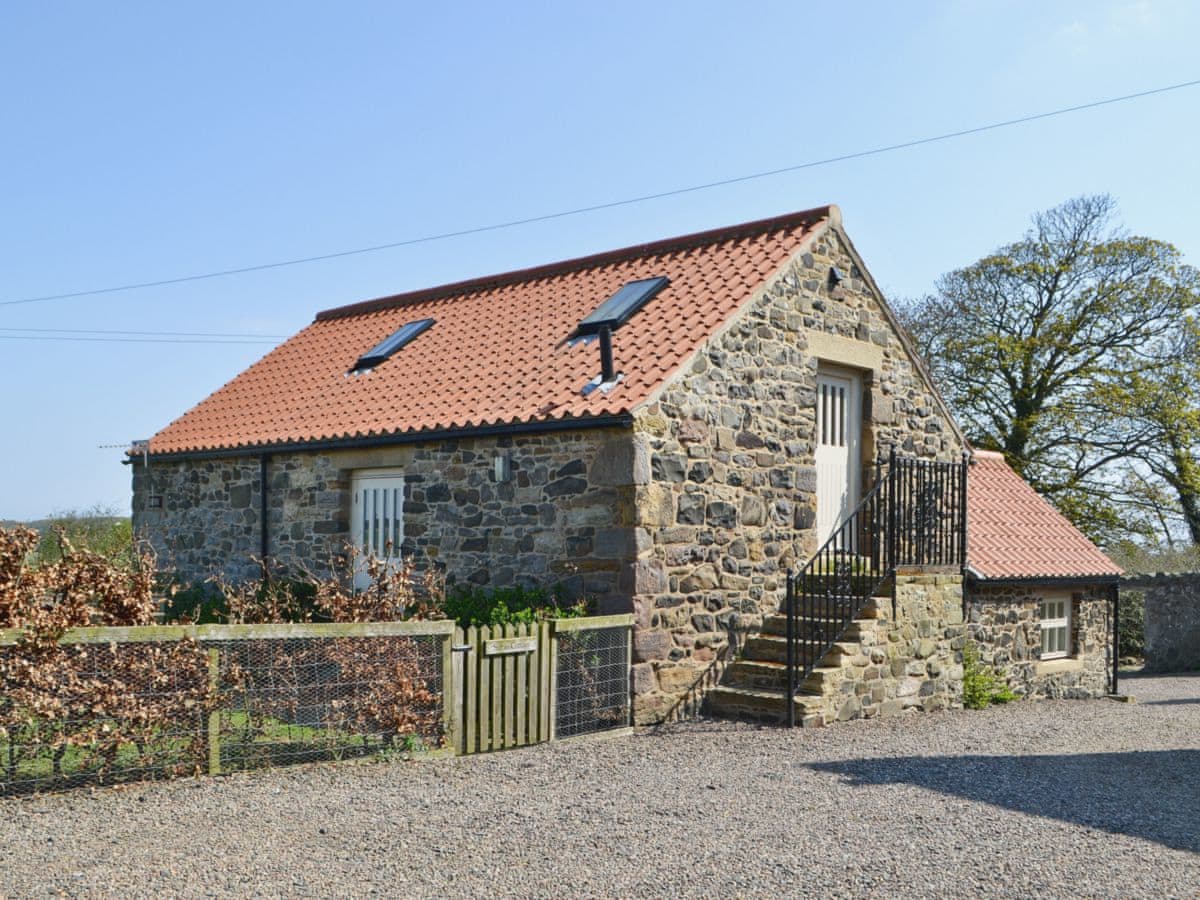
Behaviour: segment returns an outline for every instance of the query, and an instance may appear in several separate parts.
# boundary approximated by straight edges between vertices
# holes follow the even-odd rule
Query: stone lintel
[[[877,345],[824,332],[812,330],[806,334],[810,354],[825,362],[879,373],[883,365],[883,349]]]

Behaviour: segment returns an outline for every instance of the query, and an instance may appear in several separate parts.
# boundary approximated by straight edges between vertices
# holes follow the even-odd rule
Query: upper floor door
[[[861,456],[860,451],[862,429],[861,416],[861,379],[857,374],[843,370],[823,370],[818,373],[817,392],[815,459],[817,487],[817,505],[816,524],[818,545],[823,544],[850,515],[860,499]]]

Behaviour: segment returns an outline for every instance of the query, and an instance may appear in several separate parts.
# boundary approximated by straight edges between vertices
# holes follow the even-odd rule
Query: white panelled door
[[[823,543],[853,511],[859,499],[861,420],[861,382],[858,376],[851,373],[821,371],[818,375],[817,393],[815,459],[817,486],[817,506],[816,523],[818,543]]]
[[[359,556],[354,581],[355,587],[360,590],[369,586],[370,580],[363,563],[367,557],[377,557],[396,564],[400,562],[403,530],[404,479],[400,469],[380,469],[355,472],[352,479],[351,535]]]

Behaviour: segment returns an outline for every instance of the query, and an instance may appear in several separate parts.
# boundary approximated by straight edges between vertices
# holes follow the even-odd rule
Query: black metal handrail
[[[960,462],[940,462],[898,456],[893,449],[886,464],[876,462],[874,483],[851,514],[833,532],[801,571],[788,574],[786,589],[787,721],[795,725],[794,699],[799,682],[808,677],[879,588],[894,575],[898,566],[965,566],[966,552],[966,457]]]

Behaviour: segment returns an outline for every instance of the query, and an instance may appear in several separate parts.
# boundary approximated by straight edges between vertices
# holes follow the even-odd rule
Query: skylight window
[[[433,318],[427,318],[408,323],[360,357],[351,370],[352,373],[358,373],[375,368],[436,323]]]
[[[669,283],[669,278],[660,276],[627,283],[581,322],[575,332],[576,336],[596,335],[603,329],[615,330],[626,322],[643,306]]]

